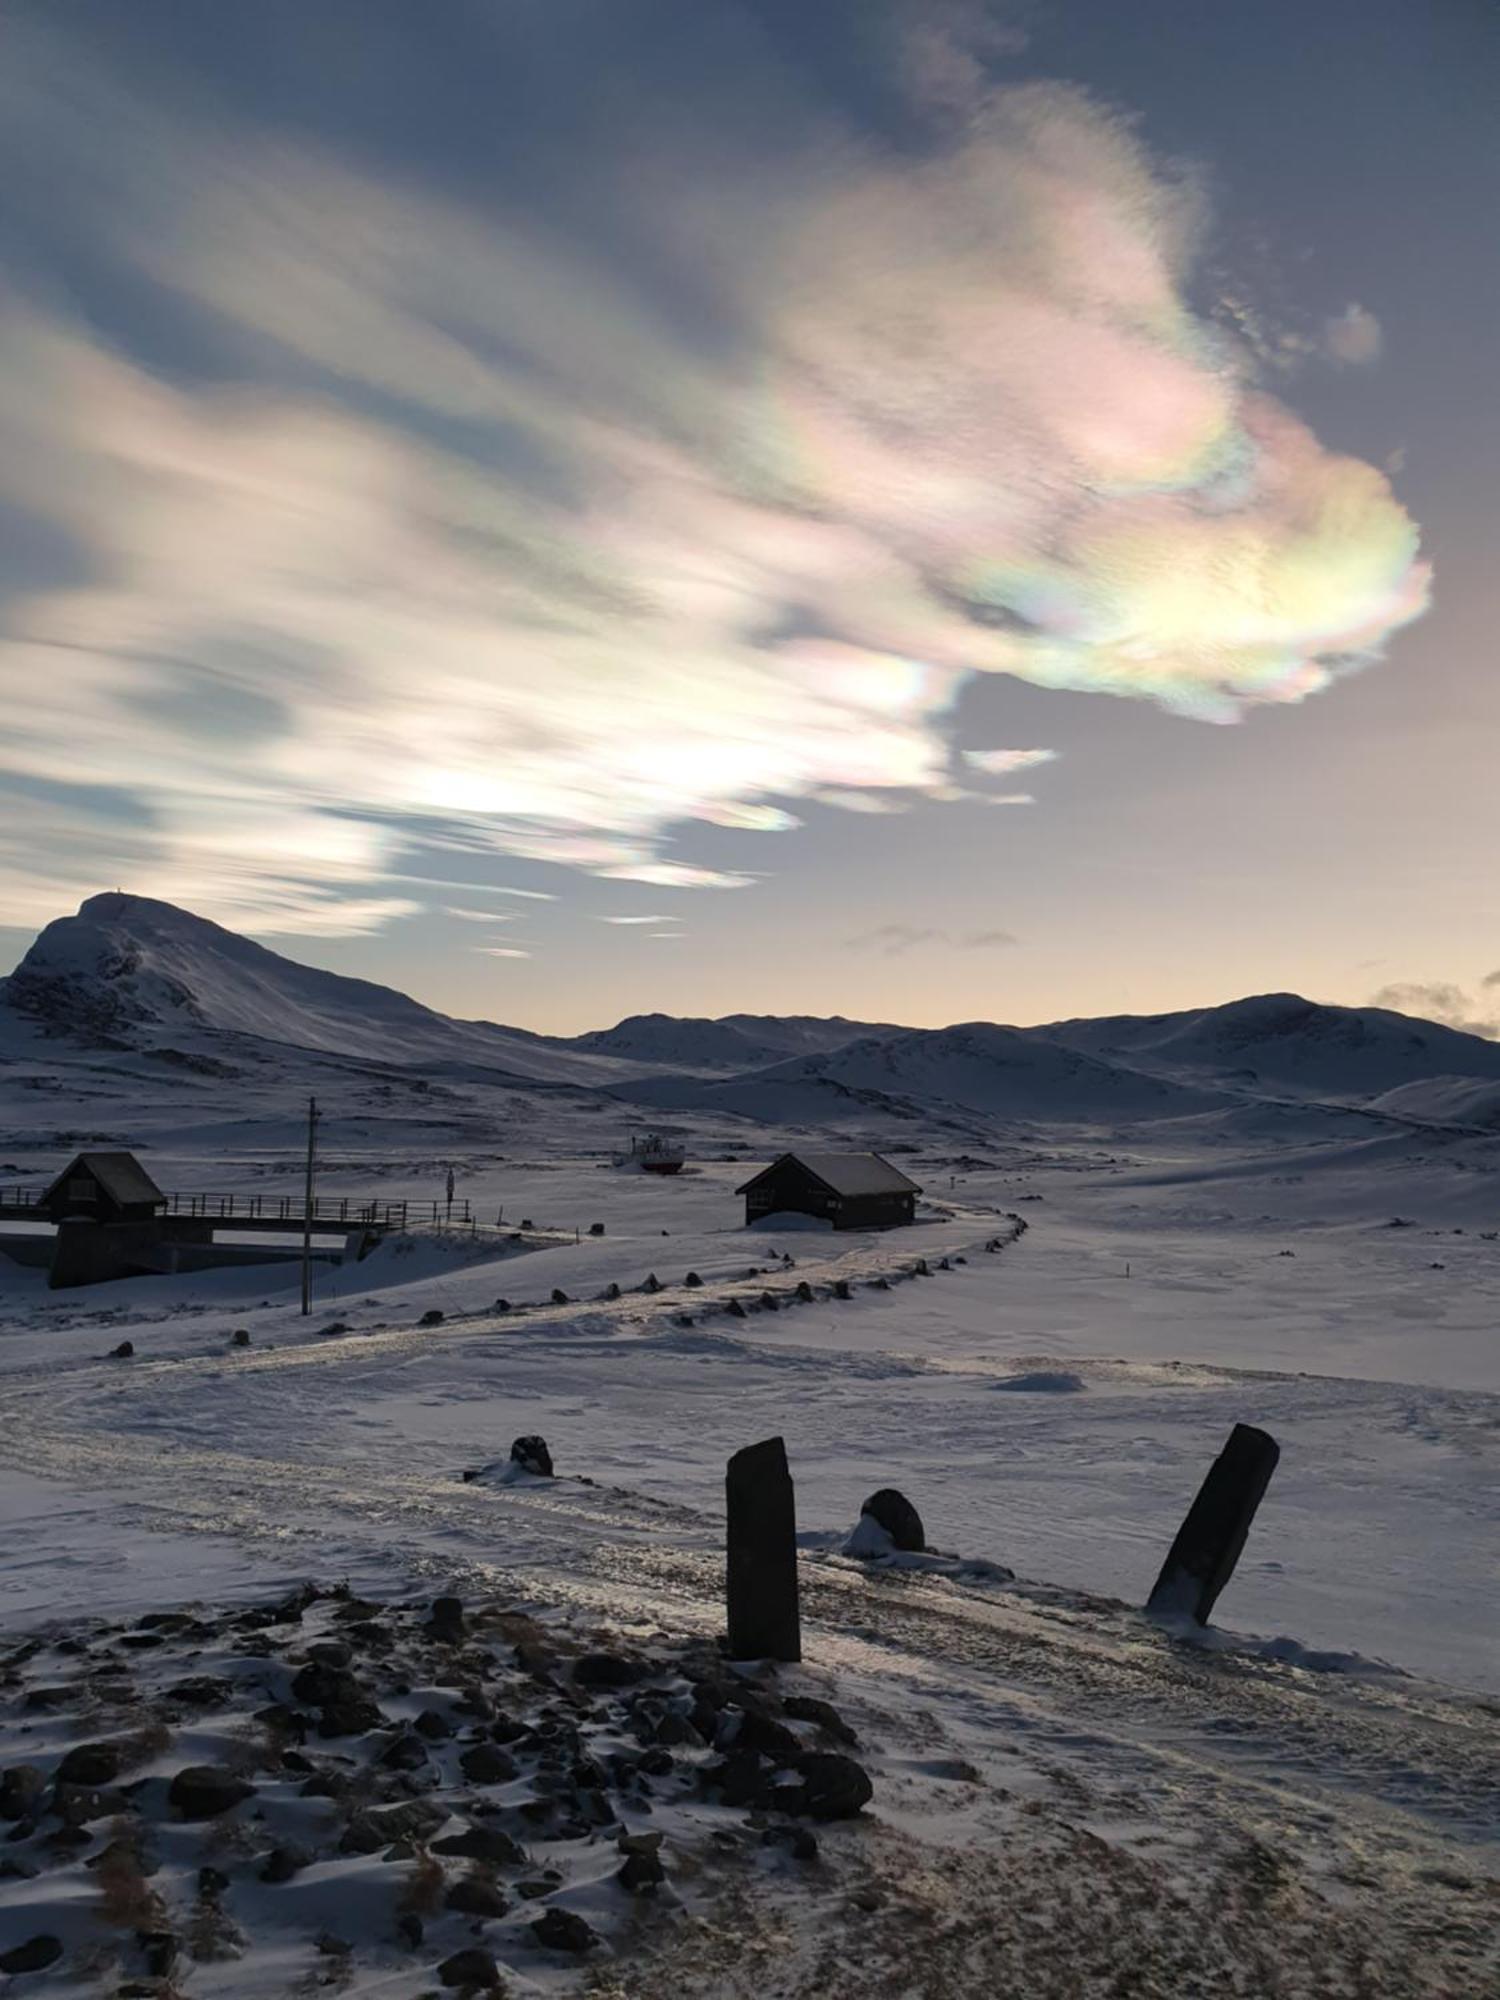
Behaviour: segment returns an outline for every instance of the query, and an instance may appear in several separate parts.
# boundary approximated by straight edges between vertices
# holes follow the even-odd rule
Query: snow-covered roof
[[[146,1203],[156,1204],[165,1200],[164,1195],[134,1156],[127,1151],[81,1152],[53,1182],[44,1199],[58,1191],[64,1183],[85,1172],[94,1178],[109,1198],[122,1207]]]
[[[742,1194],[789,1162],[799,1166],[840,1196],[854,1196],[887,1193],[921,1192],[918,1185],[880,1156],[872,1152],[799,1152],[784,1154],[737,1191]]]

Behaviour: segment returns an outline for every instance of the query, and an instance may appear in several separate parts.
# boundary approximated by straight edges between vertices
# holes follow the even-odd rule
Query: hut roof
[[[165,1196],[134,1156],[126,1151],[91,1152],[80,1153],[55,1179],[46,1192],[45,1200],[58,1193],[66,1182],[82,1173],[90,1175],[110,1199],[120,1206],[163,1203]]]
[[[736,1191],[743,1195],[788,1163],[797,1165],[835,1193],[844,1196],[920,1192],[919,1186],[885,1159],[872,1152],[785,1153]]]

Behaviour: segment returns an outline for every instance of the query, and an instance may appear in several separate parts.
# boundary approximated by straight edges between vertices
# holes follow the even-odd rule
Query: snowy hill
[[[1075,1049],[1160,1072],[1190,1072],[1240,1087],[1251,1085],[1312,1098],[1366,1101],[1407,1084],[1440,1075],[1500,1079],[1500,1044],[1436,1024],[1382,1009],[1358,1009],[1314,1003],[1294,994],[1271,994],[1202,1009],[1154,1016],[1122,1016],[1061,1022],[1028,1032]]]
[[[662,1107],[720,1109],[767,1120],[836,1116],[842,1106],[977,1114],[983,1118],[1075,1124],[1184,1116],[1216,1108],[1225,1101],[1221,1094],[1121,1067],[1055,1044],[1032,1032],[975,1022],[939,1030],[908,1029],[859,1038],[832,1052],[797,1058],[713,1084],[664,1077],[629,1087],[633,1097]]]
[[[538,1081],[602,1082],[618,1075],[620,1066],[574,1053],[524,1031],[453,1021],[390,988],[301,965],[173,905],[119,893],[89,898],[75,915],[48,925],[0,989],[0,1001],[14,1016],[90,1046],[147,1049],[200,1037],[237,1037],[403,1067],[464,1065]]]
[[[835,1017],[786,1017],[739,1015],[717,1018],[689,1018],[654,1013],[627,1017],[615,1026],[573,1038],[571,1046],[590,1053],[633,1059],[685,1070],[738,1071],[772,1064],[791,1056],[828,1052],[868,1034],[901,1031]]]

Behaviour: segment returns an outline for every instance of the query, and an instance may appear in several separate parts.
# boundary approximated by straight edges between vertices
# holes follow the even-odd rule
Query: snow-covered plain
[[[1289,1871],[1280,1918],[1289,1962],[1264,1991],[1358,1991],[1328,1955],[1355,1912],[1378,1992],[1482,1993],[1491,1976],[1500,1612],[1500,1144],[1472,1120],[1468,1087],[1421,1089],[1400,1017],[1066,1027],[1056,1040],[982,1027],[923,1038],[848,1025],[851,1041],[725,1069],[733,1040],[664,1024],[619,1041],[641,1058],[406,1017],[306,973],[276,1034],[277,964],[256,963],[255,1019],[227,1007],[225,957],[191,920],[172,930],[171,979],[190,1002],[163,997],[148,935],[133,968],[102,985],[91,946],[69,945],[69,991],[94,993],[90,1035],[59,1034],[59,1013],[0,1007],[5,1178],[33,1183],[90,1141],[134,1146],[165,1188],[296,1194],[303,1103],[315,1090],[324,1113],[320,1191],[432,1200],[451,1164],[474,1228],[392,1238],[362,1263],[318,1269],[315,1314],[298,1314],[292,1265],[48,1292],[43,1273],[0,1261],[0,1616],[9,1632],[342,1580],[369,1596],[453,1588],[639,1634],[718,1629],[726,1456],[780,1433],[795,1472],[809,1666],[860,1722],[878,1792],[865,1845],[827,1841],[848,1960],[819,1962],[805,1926],[783,1941],[785,1991],[965,1992],[1039,1960],[986,1960],[973,1940],[903,1985],[892,1870],[943,1937],[946,1888],[985,1851],[1021,1897],[1148,1896],[1131,1870],[1161,1870],[1208,1953],[1216,1923],[1192,1901],[1230,1857],[1263,1846]],[[1233,1421],[1269,1429],[1283,1458],[1210,1638],[1161,1631],[1141,1604],[1185,1508]],[[877,1145],[927,1193],[912,1230],[883,1235],[742,1227],[735,1187],[778,1151],[797,1144]],[[743,1912],[743,1965],[696,1931],[638,1941],[639,1958],[607,1992],[755,1991],[755,1951],[771,1948]],[[872,1570],[839,1554],[862,1499],[898,1485],[947,1554]],[[626,1126],[669,1115],[692,1159],[674,1180],[621,1171],[609,1160]],[[501,1457],[519,1433],[542,1433],[563,1476],[553,1486],[464,1484],[462,1472]],[[254,1956],[191,1992],[279,1992]],[[1500,1051],[1440,1048],[1478,1096]],[[0,1949],[38,1884],[0,1882]],[[1415,1942],[1440,1905],[1446,1943],[1426,1960]],[[852,1920],[846,1899],[866,1877],[884,1885]],[[809,1918],[816,1893],[769,1884]],[[686,1982],[675,1955],[695,1937],[699,1972]],[[774,1030],[744,1038],[756,1057],[776,1050]]]

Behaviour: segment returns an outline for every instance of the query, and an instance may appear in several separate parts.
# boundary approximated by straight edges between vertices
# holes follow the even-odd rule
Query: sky
[[[101,888],[167,898],[310,962],[394,984],[449,1012],[568,1032],[633,1013],[814,1012],[923,1023],[1165,1010],[1282,988],[1500,1030],[1496,525],[1500,16],[1482,0],[1133,0],[317,0],[210,8],[189,0],[9,0],[0,31],[0,970],[51,920]]]

